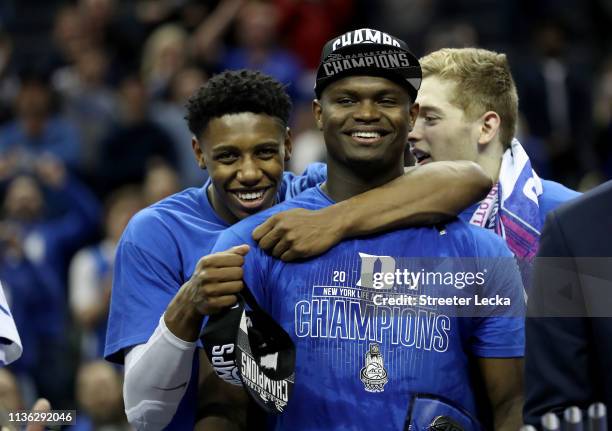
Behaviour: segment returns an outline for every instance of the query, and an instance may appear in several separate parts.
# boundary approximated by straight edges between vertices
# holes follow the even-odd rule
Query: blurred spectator
[[[181,70],[172,78],[166,100],[158,102],[152,104],[151,111],[152,118],[155,123],[166,131],[173,141],[178,157],[179,176],[183,187],[200,186],[206,181],[206,171],[201,170],[194,159],[191,143],[192,135],[187,126],[185,118],[186,111],[185,106],[186,100],[203,85],[207,76],[199,69],[193,67],[189,67]]]
[[[75,426],[70,429],[74,431],[127,431],[131,429],[127,422],[124,412],[122,393],[122,384],[120,375],[113,366],[102,360],[83,364],[78,371],[76,388],[77,400],[79,408]]]
[[[185,1],[165,0],[137,0],[135,4],[135,8],[134,12],[138,20],[147,28],[153,28],[175,17],[180,12],[180,7],[184,5]]]
[[[323,138],[320,131],[317,127],[312,114],[312,107],[306,103],[295,106],[293,117],[292,133],[293,137],[292,142],[292,151],[291,158],[288,163],[288,169],[297,174],[304,172],[309,164],[315,162],[324,162],[326,157],[326,150]]]
[[[595,145],[598,158],[601,162],[601,168],[607,178],[612,178],[612,57],[609,57],[604,64],[594,92],[595,97],[594,106]]]
[[[299,92],[298,85],[301,79],[302,68],[297,57],[292,53],[280,47],[277,32],[279,15],[276,7],[273,3],[259,2],[248,2],[240,9],[236,22],[235,31],[237,46],[228,50],[221,62],[220,66],[221,70],[255,69],[267,74],[287,85],[287,92],[294,101],[306,97]],[[313,98],[310,91],[307,98]]]
[[[538,23],[533,35],[532,46],[536,49],[531,58],[518,58],[515,63],[517,88],[521,102],[521,110],[525,117],[531,134],[544,142],[552,168],[552,179],[559,181],[563,179],[571,186],[575,186],[583,173],[594,167],[591,126],[592,126],[590,79],[588,69],[568,57],[566,36],[563,28],[559,23],[551,22]]]
[[[81,332],[81,358],[90,360],[101,358],[103,353],[112,281],[112,273],[116,246],[125,227],[132,216],[144,206],[140,187],[132,186],[125,186],[111,193],[105,203],[104,230],[105,234],[104,238],[100,243],[80,250],[71,261],[69,272],[69,294],[70,308],[75,322]]]
[[[70,64],[76,60],[78,53],[82,51],[84,47],[90,44],[90,40],[81,20],[78,8],[71,4],[67,4],[58,9],[54,17],[52,36],[52,42],[49,55],[50,59],[48,61],[52,70]]]
[[[66,275],[69,258],[98,228],[98,204],[91,193],[67,173],[64,167],[57,161],[43,158],[35,164],[35,175],[21,175],[11,180],[8,184],[2,207],[3,212],[0,221],[0,279],[7,293],[15,322],[22,338],[24,352],[21,358],[13,364],[12,368],[23,382],[33,384],[35,388],[25,397],[32,402],[37,392],[49,399],[58,408],[65,407],[70,394],[65,392],[71,376],[71,369],[65,365]],[[45,217],[47,206],[44,198],[66,205],[62,214],[52,218]]]
[[[13,43],[9,34],[2,28],[0,22],[0,124],[2,124],[10,119],[12,114],[11,109],[13,100],[16,96],[19,86],[19,82],[12,56],[13,52]]]
[[[91,41],[92,45],[101,47],[112,55],[112,63],[117,75],[125,73],[138,67],[140,49],[145,38],[144,29],[133,14],[128,2],[120,2],[116,0],[78,0],[78,7],[80,15],[80,20],[87,33],[87,38]]]
[[[145,206],[151,205],[164,198],[176,193],[182,189],[179,179],[177,171],[162,160],[154,160],[149,163],[146,174],[143,187],[144,191]]]
[[[24,408],[24,405],[16,378],[7,368],[0,368],[0,412],[14,411],[19,410]],[[0,423],[0,426],[7,425],[3,423]]]
[[[133,76],[129,76],[122,81],[120,89],[121,116],[119,124],[102,143],[101,154],[97,166],[98,191],[104,195],[123,184],[143,182],[147,164],[151,158],[158,156],[174,166],[176,162],[176,152],[172,141],[164,131],[151,120],[148,109],[149,102],[145,88],[141,80]]]
[[[367,22],[367,26],[385,31],[406,41],[412,52],[425,54],[443,47],[442,46],[431,49],[424,49],[423,42],[423,36],[433,25],[441,19],[437,13],[439,3],[445,3],[438,0],[366,0],[367,5],[371,10],[376,8],[376,13],[370,13],[366,18]]]
[[[278,15],[278,32],[283,38],[289,49],[299,57],[302,64],[309,70],[316,70],[319,64],[321,47],[334,36],[342,33],[350,23],[350,19],[353,15],[354,5],[354,0],[314,0],[306,1],[284,0],[274,0]],[[377,3],[377,8],[382,12],[382,8]],[[402,28],[406,28],[406,23],[402,22]],[[396,37],[402,34],[392,32]],[[399,0],[404,4],[406,0]],[[414,13],[414,9],[409,12]]]
[[[425,52],[428,53],[444,48],[462,48],[478,46],[478,35],[476,29],[470,24],[466,22],[456,21],[447,21],[431,27],[425,36]]]
[[[195,60],[209,68],[213,69],[217,66],[225,47],[221,40],[224,35],[233,22],[247,0],[220,0],[215,8],[208,13],[208,8],[201,3],[192,0],[183,8],[184,22],[189,29],[189,23],[197,22],[197,26],[190,41],[190,50],[192,55]],[[194,17],[198,15],[198,13],[202,15],[200,21],[194,21]]]
[[[90,174],[93,170],[100,153],[100,143],[116,121],[117,102],[113,90],[105,83],[108,73],[109,59],[106,53],[100,48],[88,47],[75,54],[76,58],[74,64],[58,69],[53,75],[52,80],[54,87],[63,99],[63,111],[67,119],[73,122],[79,129],[83,145],[80,154],[80,167],[85,174]]]
[[[172,77],[185,65],[186,59],[187,35],[186,31],[179,26],[174,24],[167,24],[155,30],[149,37],[144,47],[141,69],[141,75],[146,86],[149,94],[153,99],[157,99],[166,91]]]
[[[54,112],[52,91],[47,82],[39,78],[30,78],[21,83],[15,106],[17,118],[0,129],[0,154],[5,154],[11,152],[17,152],[23,163],[27,165],[30,159],[39,158],[41,154],[50,153],[71,168],[76,168],[80,155],[81,144],[78,132],[73,124]]]
[[[25,405],[18,386],[18,383],[14,375],[8,370],[4,368],[0,368],[0,428],[3,431],[16,431],[23,428],[18,427],[16,422],[10,421],[7,413],[25,409]],[[47,412],[51,409],[48,400],[44,399],[38,399],[32,407],[32,411],[39,412]],[[31,422],[25,427],[25,431],[44,431],[45,427],[39,422]]]

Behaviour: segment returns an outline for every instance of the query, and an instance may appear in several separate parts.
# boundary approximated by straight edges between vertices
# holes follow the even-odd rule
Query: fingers
[[[300,258],[304,258],[306,256],[304,256],[299,253],[297,253],[294,249],[290,249],[286,251],[280,256],[281,260],[285,262],[290,262]]]
[[[51,410],[51,406],[49,401],[47,399],[43,398],[39,398],[35,403],[32,408],[32,411],[43,412]]]
[[[277,242],[270,253],[274,256],[274,257],[279,258],[288,250],[289,250],[291,246],[291,242],[286,239],[287,238],[282,238],[281,240]]]
[[[244,265],[244,256],[249,252],[249,246],[245,244],[237,246],[233,247],[225,251],[208,255],[201,258],[196,265],[195,272],[200,272],[206,268],[223,267],[236,267]]]
[[[246,244],[240,244],[242,245],[235,246],[228,250],[230,253],[234,253],[239,255],[241,256],[245,256],[249,251],[250,247]]]
[[[260,239],[259,244],[260,248],[268,252],[274,249],[277,244],[284,238],[284,233],[279,229],[274,228],[270,231],[264,236]]]
[[[206,307],[206,314],[210,315],[211,314],[215,314],[234,305],[238,300],[237,295],[224,295],[224,296],[209,298]]]
[[[276,223],[276,219],[273,215],[263,223],[253,230],[252,234],[252,238],[257,242],[258,242],[267,234],[272,230]],[[261,248],[261,243],[260,246]]]

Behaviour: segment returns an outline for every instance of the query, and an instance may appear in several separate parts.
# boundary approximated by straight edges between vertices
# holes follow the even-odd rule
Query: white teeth
[[[254,192],[250,192],[246,193],[242,192],[236,192],[235,194],[237,195],[239,199],[244,200],[254,200],[261,199],[263,196],[265,191],[263,189],[262,191]]]
[[[380,138],[381,134],[378,132],[371,132],[359,131],[358,132],[354,132],[350,135],[353,137],[362,138]]]

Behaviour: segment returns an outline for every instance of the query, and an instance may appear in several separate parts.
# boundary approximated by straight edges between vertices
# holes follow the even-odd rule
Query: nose
[[[413,127],[408,134],[408,143],[412,146],[422,139],[423,135],[422,136],[423,128],[423,122],[421,119],[417,118]]]
[[[237,179],[242,185],[249,186],[253,186],[258,184],[261,179],[263,174],[256,161],[251,157],[245,157],[238,171],[237,175]]]
[[[380,113],[377,106],[375,102],[370,100],[362,100],[357,106],[355,110],[353,115],[355,120],[366,122],[376,121],[380,119]]]

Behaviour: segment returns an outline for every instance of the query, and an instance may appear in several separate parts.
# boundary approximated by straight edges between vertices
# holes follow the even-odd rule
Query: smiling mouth
[[[352,131],[347,134],[356,142],[362,144],[373,144],[378,142],[389,133],[385,131],[373,130],[375,131]]]
[[[259,208],[263,204],[266,197],[268,191],[272,190],[272,186],[260,189],[254,190],[248,190],[230,191],[231,194],[236,197],[236,198],[244,208],[251,209]]]
[[[415,159],[418,166],[423,165],[432,161],[430,154],[418,149],[412,149],[411,152]]]

